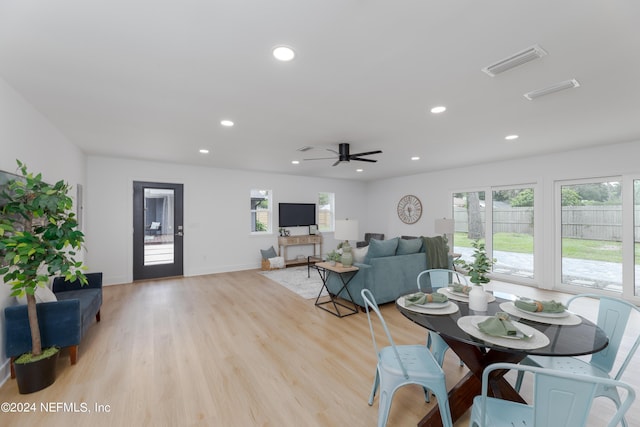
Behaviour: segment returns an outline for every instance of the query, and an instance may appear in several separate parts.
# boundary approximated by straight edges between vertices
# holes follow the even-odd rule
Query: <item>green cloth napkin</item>
[[[429,294],[421,292],[418,292],[413,294],[405,296],[405,306],[417,304],[424,305],[422,304],[437,303],[443,303],[449,301],[446,295],[438,293]]]
[[[467,296],[472,288],[471,286],[467,286],[462,284],[456,284],[458,283],[454,284],[451,284],[450,286],[453,291],[466,294]]]
[[[511,322],[508,314],[503,312],[499,312],[476,325],[479,330],[489,335],[499,337],[512,336],[516,336],[518,331],[516,327]]]
[[[522,310],[535,313],[536,312],[561,313],[565,311],[566,307],[561,303],[553,300],[549,301],[540,301],[529,299],[518,299],[513,303],[516,307]]]

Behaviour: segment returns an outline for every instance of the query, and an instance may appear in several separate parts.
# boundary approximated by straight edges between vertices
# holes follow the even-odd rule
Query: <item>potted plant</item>
[[[489,258],[486,253],[485,244],[479,240],[474,240],[471,245],[474,249],[473,258],[473,262],[467,262],[463,260],[457,260],[456,264],[467,270],[470,280],[474,285],[469,293],[469,308],[472,310],[482,312],[486,311],[488,307],[488,296],[481,285],[491,281],[487,275],[491,270],[491,268],[496,261],[496,259]]]
[[[492,259],[487,256],[485,247],[485,243],[475,239],[471,244],[474,249],[473,258],[473,262],[468,262],[464,260],[459,260],[455,261],[455,264],[460,266],[467,271],[471,282],[477,285],[488,283],[490,280],[487,274],[491,271],[492,265],[498,261],[494,258]]]
[[[331,265],[334,265],[341,260],[341,255],[338,251],[334,250],[327,254],[327,259]]]
[[[55,380],[55,361],[58,356],[56,348],[43,352],[37,314],[35,293],[38,287],[45,287],[52,276],[59,275],[64,276],[66,280],[78,280],[83,284],[87,283],[81,262],[74,259],[77,250],[81,249],[84,238],[83,233],[77,229],[77,221],[72,209],[72,200],[67,194],[71,187],[61,180],[54,185],[43,182],[41,174],[34,175],[27,171],[27,166],[17,159],[18,167],[22,176],[8,182],[0,194],[0,203],[2,214],[0,219],[0,273],[5,283],[12,287],[11,295],[18,297],[26,296],[28,317],[32,341],[32,352],[15,359],[16,375],[21,394],[24,386],[25,392],[33,392],[48,386]],[[33,369],[40,369],[42,365],[51,365],[53,371],[30,375]],[[33,385],[24,384],[25,374],[39,383]]]

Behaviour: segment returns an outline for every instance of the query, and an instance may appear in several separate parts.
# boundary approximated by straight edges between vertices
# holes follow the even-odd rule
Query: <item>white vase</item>
[[[469,293],[469,308],[474,311],[484,312],[487,311],[488,305],[488,296],[484,289],[481,285],[474,285]]]

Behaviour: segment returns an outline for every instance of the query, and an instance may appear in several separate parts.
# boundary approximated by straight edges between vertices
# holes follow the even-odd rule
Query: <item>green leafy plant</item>
[[[490,280],[487,275],[491,270],[492,266],[498,261],[494,258],[489,258],[486,253],[485,244],[479,240],[475,240],[470,244],[474,249],[473,258],[473,262],[468,262],[464,260],[458,260],[454,262],[468,272],[471,282],[477,285],[488,283]]]
[[[46,286],[50,277],[57,275],[64,276],[66,280],[79,280],[83,285],[88,282],[82,271],[82,262],[74,260],[77,250],[81,249],[85,235],[77,229],[77,221],[72,209],[72,200],[67,194],[71,187],[62,180],[53,185],[43,182],[41,174],[34,175],[27,171],[27,166],[17,159],[18,167],[22,176],[8,182],[0,195],[2,214],[0,218],[0,252],[3,256],[0,266],[0,274],[5,282],[11,286],[11,296],[21,297],[26,295],[28,316],[32,340],[32,356],[42,355],[41,338],[37,315],[35,293],[38,286]]]
[[[341,260],[341,254],[338,252],[334,250],[335,251],[332,251],[327,254],[327,258],[329,261],[333,261],[338,262]]]

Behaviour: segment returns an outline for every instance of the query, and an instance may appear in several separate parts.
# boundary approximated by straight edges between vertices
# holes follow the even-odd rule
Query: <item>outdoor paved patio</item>
[[[583,287],[604,289],[622,292],[622,265],[618,263],[566,258],[563,261],[562,269],[565,282]],[[533,255],[528,254],[500,251],[494,251],[494,256],[498,261],[494,267],[495,271],[522,277],[533,277]],[[463,254],[464,259],[470,259],[473,252],[473,248],[455,247],[454,252]],[[636,266],[636,277],[640,277],[640,266]],[[640,286],[636,286],[636,294],[640,294]]]

